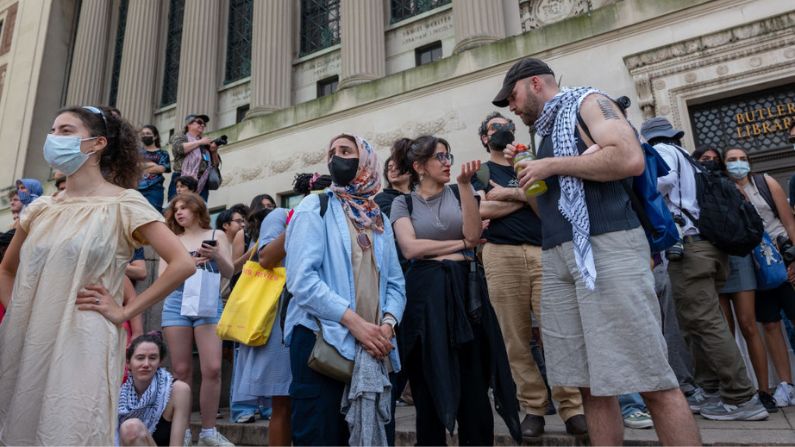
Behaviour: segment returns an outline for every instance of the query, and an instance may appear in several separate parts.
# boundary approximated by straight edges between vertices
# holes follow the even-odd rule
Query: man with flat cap
[[[520,186],[525,188],[543,179],[549,190],[537,198],[539,213],[542,218],[542,334],[550,385],[580,387],[591,443],[595,445],[618,445],[623,443],[623,423],[616,395],[638,392],[642,395],[651,413],[659,439],[663,445],[695,445],[700,443],[698,429],[667,359],[667,350],[661,327],[660,309],[655,292],[648,242],[625,189],[645,168],[645,159],[635,132],[615,102],[602,92],[589,87],[559,89],[551,68],[540,59],[526,58],[513,65],[505,76],[502,88],[492,102],[497,106],[509,108],[542,137],[536,159],[518,163]],[[511,157],[515,148],[509,147],[505,152]]]
[[[677,216],[683,236],[683,254],[680,259],[669,259],[668,268],[678,321],[693,354],[694,366],[694,379],[699,388],[687,398],[691,411],[709,419],[720,420],[760,420],[768,417],[768,412],[752,384],[736,343],[722,312],[718,295],[727,277],[729,261],[727,255],[701,236],[696,225],[690,217],[698,218],[700,211],[696,196],[696,170],[686,157],[681,141],[685,131],[677,129],[664,117],[653,117],[641,125],[641,136],[654,147],[670,168],[668,175],[658,178],[658,188],[673,216]],[[770,400],[771,409],[775,409],[775,403]]]

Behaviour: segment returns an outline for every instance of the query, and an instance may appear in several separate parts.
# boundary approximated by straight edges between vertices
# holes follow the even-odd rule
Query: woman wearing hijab
[[[20,179],[16,181],[17,194],[24,207],[30,204],[34,200],[43,195],[43,189],[41,183],[35,179]]]
[[[344,134],[333,138],[326,153],[333,184],[323,195],[312,194],[306,197],[295,210],[287,227],[286,248],[287,287],[293,295],[288,308],[284,331],[285,343],[289,345],[293,380],[291,386],[293,444],[300,445],[386,444],[384,425],[390,421],[387,371],[398,371],[400,366],[394,340],[394,326],[401,318],[405,303],[404,280],[397,256],[390,224],[373,199],[380,187],[380,174],[376,155],[369,143],[360,137]],[[362,371],[372,371],[367,378],[383,387],[375,400],[377,407],[359,412],[356,406],[344,416],[340,412],[341,401],[354,393],[346,393],[346,381],[328,376],[329,371],[320,366],[308,367],[316,341],[320,345],[328,345],[346,361],[354,362],[351,385],[356,389]],[[351,422],[357,414],[373,418],[368,426]],[[354,430],[349,430],[346,418]]]

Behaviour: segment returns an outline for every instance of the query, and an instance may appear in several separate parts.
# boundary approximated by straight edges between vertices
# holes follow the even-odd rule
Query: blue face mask
[[[18,194],[19,199],[22,203],[27,205],[31,200],[31,194],[27,191],[17,191],[17,196]]]
[[[739,180],[746,177],[750,171],[750,166],[748,162],[740,160],[741,161],[731,161],[726,163],[726,167],[729,174],[731,178]]]
[[[69,177],[82,167],[93,153],[84,153],[80,150],[82,141],[92,140],[99,137],[94,137],[82,139],[78,136],[63,136],[48,134],[43,149],[45,159],[51,167],[60,171]]]

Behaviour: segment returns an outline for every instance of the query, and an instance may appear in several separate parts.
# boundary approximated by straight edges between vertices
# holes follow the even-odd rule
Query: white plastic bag
[[[218,317],[218,301],[220,298],[220,273],[198,267],[194,274],[185,281],[183,291],[181,310],[180,315],[190,317]],[[205,265],[209,267],[209,263]]]

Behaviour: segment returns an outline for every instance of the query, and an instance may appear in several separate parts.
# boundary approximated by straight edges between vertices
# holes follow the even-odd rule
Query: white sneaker
[[[219,432],[216,430],[214,434],[209,436],[200,436],[197,446],[234,446],[234,444],[232,443]]]
[[[795,387],[787,382],[781,382],[776,388],[773,397],[776,402],[777,407],[786,407],[790,405],[795,405]]]

